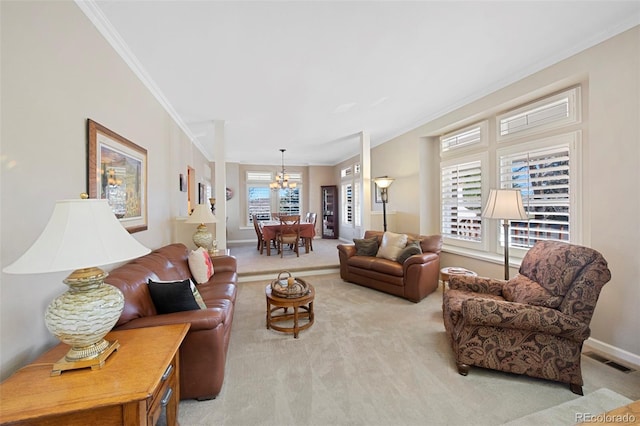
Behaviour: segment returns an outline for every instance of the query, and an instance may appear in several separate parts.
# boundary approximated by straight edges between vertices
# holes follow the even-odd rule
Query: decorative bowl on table
[[[299,298],[309,293],[309,287],[308,283],[300,278],[294,278],[289,271],[283,271],[279,273],[277,278],[271,282],[271,286],[272,294],[278,297],[287,298]],[[283,274],[288,274],[288,276],[283,277]]]

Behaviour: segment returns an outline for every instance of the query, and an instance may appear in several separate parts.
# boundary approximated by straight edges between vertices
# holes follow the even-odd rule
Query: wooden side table
[[[267,307],[266,314],[266,329],[271,328],[278,331],[294,334],[294,338],[298,338],[299,332],[308,328],[314,323],[314,316],[313,305],[315,294],[313,286],[309,283],[309,293],[301,297],[293,298],[278,297],[272,293],[271,285],[267,285],[265,290]],[[287,327],[275,325],[274,323],[293,320],[293,327]],[[285,312],[279,315],[272,315],[277,311],[281,309]],[[300,325],[300,319],[308,319],[306,323]],[[287,313],[288,308],[292,308],[293,313]],[[299,312],[301,308],[303,312]]]
[[[165,407],[167,424],[177,425],[179,395],[179,347],[189,328],[189,324],[172,325],[117,331],[107,334],[107,340],[119,340],[120,348],[107,359],[103,367],[95,370],[87,369],[67,371],[58,376],[51,376],[52,365],[66,353],[68,346],[62,343],[45,353],[33,363],[22,368],[0,384],[0,423],[62,425],[155,425]]]
[[[476,272],[464,268],[458,267],[445,267],[440,270],[440,277],[443,284],[443,298],[450,275],[460,275],[477,276]]]

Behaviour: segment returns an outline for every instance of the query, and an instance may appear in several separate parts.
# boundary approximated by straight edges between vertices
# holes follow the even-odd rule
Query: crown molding
[[[162,106],[176,123],[189,139],[209,162],[214,161],[175,110],[159,88],[140,63],[124,41],[103,13],[94,0],[75,0],[76,4],[113,48]]]

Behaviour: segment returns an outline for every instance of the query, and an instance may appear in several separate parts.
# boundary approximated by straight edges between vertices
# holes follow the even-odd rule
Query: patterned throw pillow
[[[378,250],[378,246],[377,237],[373,237],[368,239],[353,239],[355,245],[356,251],[356,255],[361,256],[376,256]]]
[[[421,254],[422,252],[419,241],[414,240],[409,242],[406,246],[397,257],[397,262],[402,264],[410,257],[417,254]]]
[[[191,273],[197,283],[202,284],[208,282],[211,277],[214,273],[214,271],[211,259],[207,251],[201,247],[194,251],[191,251],[188,257],[188,262]]]
[[[408,238],[407,234],[401,234],[389,232],[384,232],[381,245],[380,246],[376,256],[379,257],[394,261],[396,261],[401,252],[406,246]]]

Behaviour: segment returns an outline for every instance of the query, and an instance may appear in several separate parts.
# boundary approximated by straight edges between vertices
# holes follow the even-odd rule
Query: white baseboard
[[[586,351],[592,350],[599,353],[608,355],[608,357],[614,360],[620,361],[640,369],[640,356],[611,345],[589,337],[584,343],[583,352]]]

